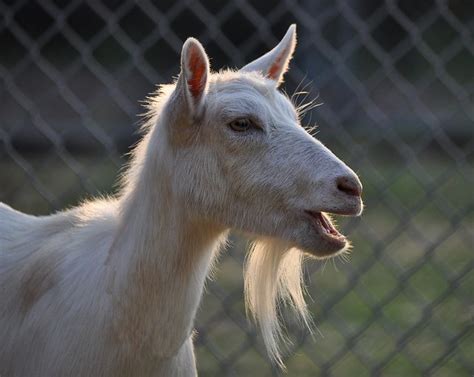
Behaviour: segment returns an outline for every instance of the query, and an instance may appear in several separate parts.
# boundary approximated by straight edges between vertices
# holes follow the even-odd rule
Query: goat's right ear
[[[243,67],[240,71],[245,72],[249,72],[256,71],[261,73],[266,77],[274,81],[278,86],[282,82],[295,49],[296,43],[296,25],[292,24],[287,31],[285,35],[278,45],[264,55]]]
[[[181,56],[181,70],[178,84],[182,86],[187,103],[190,109],[193,114],[199,114],[203,107],[208,85],[209,69],[209,59],[204,49],[198,40],[192,38],[188,38],[183,45]]]

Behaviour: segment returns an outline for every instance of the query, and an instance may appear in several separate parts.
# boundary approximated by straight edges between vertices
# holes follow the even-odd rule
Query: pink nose
[[[341,176],[336,179],[336,184],[338,189],[348,195],[355,196],[361,196],[362,192],[362,187],[358,179],[354,177],[348,176]]]

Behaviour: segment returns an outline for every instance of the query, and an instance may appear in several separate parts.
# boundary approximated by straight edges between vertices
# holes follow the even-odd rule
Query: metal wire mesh
[[[312,88],[311,96],[325,103],[305,116],[305,122],[319,125],[318,137],[359,172],[365,187],[366,215],[343,222],[342,227],[355,242],[351,263],[337,263],[336,268],[315,262],[308,263],[307,282],[313,300],[310,305],[319,330],[314,340],[287,317],[288,331],[293,341],[286,358],[289,376],[405,375],[472,376],[474,372],[473,306],[473,252],[474,63],[474,3],[466,1],[398,1],[394,0],[314,1],[185,0],[145,1],[69,1],[65,0],[0,1],[0,199],[21,210],[42,215],[75,203],[86,194],[110,191],[124,152],[135,141],[140,99],[178,72],[179,53],[186,36],[198,37],[212,58],[213,69],[243,65],[275,45],[290,23],[298,24],[299,45],[284,88],[290,93],[301,87]],[[242,299],[241,267],[245,242],[234,236],[234,246],[223,255],[215,279],[210,282],[196,324],[196,350],[200,375],[280,375],[267,359],[257,330],[246,320]]]

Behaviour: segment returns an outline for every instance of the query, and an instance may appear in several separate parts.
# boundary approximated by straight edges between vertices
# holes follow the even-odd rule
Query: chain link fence
[[[318,125],[318,137],[354,168],[364,182],[366,209],[363,218],[346,220],[340,225],[355,243],[350,263],[335,261],[327,263],[308,262],[306,275],[312,312],[319,330],[313,338],[298,328],[289,315],[286,322],[292,342],[285,359],[289,376],[470,376],[474,374],[473,298],[474,287],[473,260],[474,62],[474,3],[470,1],[387,0],[319,1],[182,0],[144,1],[71,1],[67,0],[5,1],[0,2],[0,200],[28,213],[43,214],[78,203],[84,196],[113,191],[114,180],[128,147],[137,140],[137,122],[142,111],[139,102],[160,83],[169,82],[178,72],[179,53],[185,37],[196,36],[212,58],[212,68],[239,67],[276,45],[290,23],[297,23],[299,42],[284,89],[289,93],[304,90],[323,104],[306,115],[305,123]],[[270,376],[282,374],[268,362],[258,330],[246,320],[242,297],[242,264],[246,242],[234,235],[232,246],[221,258],[218,271],[209,283],[197,320],[196,351],[200,376]]]

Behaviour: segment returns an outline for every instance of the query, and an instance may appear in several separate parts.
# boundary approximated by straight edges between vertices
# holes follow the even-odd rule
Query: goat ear
[[[184,88],[186,100],[188,104],[193,112],[199,112],[203,105],[208,85],[209,69],[209,59],[204,49],[198,40],[192,38],[188,38],[183,45],[181,56],[181,68],[180,79]]]
[[[265,76],[273,80],[279,85],[283,80],[283,77],[288,68],[288,66],[296,46],[296,25],[292,24],[278,45],[264,55],[241,68],[241,71],[248,72],[256,71],[260,72]]]

